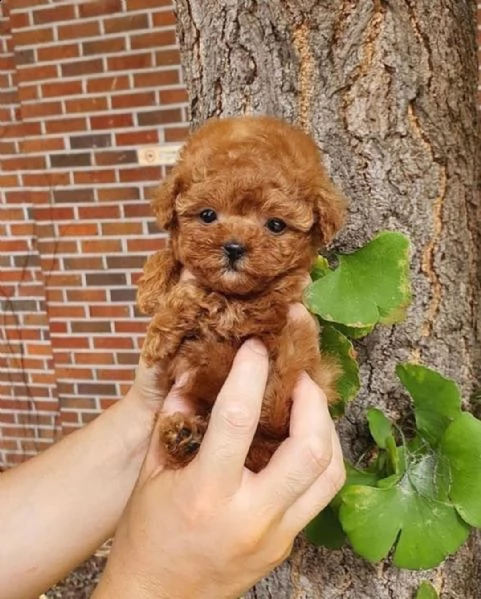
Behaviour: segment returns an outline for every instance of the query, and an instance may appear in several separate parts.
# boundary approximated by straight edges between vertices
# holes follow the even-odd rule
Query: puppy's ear
[[[340,191],[327,177],[323,177],[317,187],[314,209],[317,217],[317,224],[321,245],[324,246],[328,244],[339,230],[343,224],[345,219],[347,204],[346,200]]]
[[[164,230],[169,230],[173,225],[175,218],[175,200],[180,190],[180,181],[177,173],[175,168],[166,176],[153,196],[151,202],[157,222],[160,228]]]

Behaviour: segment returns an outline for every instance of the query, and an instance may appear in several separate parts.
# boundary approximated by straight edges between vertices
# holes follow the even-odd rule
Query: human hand
[[[294,392],[289,438],[283,442],[266,468],[258,474],[247,471],[244,462],[257,426],[268,373],[268,360],[264,346],[252,340],[245,343],[238,352],[231,371],[214,405],[208,429],[198,455],[186,468],[172,471],[163,466],[164,459],[155,431],[135,490],[120,522],[105,573],[94,595],[94,599],[126,598],[147,599],[235,599],[288,556],[295,536],[332,498],[344,482],[344,469],[339,442],[322,392],[307,375],[301,376]]]

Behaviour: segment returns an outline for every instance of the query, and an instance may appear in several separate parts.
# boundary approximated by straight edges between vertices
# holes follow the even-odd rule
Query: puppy
[[[329,242],[342,224],[345,208],[344,200],[327,177],[315,142],[299,129],[271,117],[240,117],[209,121],[190,137],[182,150],[178,161],[161,185],[152,203],[159,226],[171,233],[169,245],[149,258],[139,283],[137,299],[140,310],[152,317],[141,354],[148,365],[160,363],[162,374],[159,379],[160,393],[165,394],[176,379],[184,372],[182,392],[195,408],[195,415],[187,416],[180,413],[162,417],[161,442],[165,447],[170,467],[181,467],[194,457],[206,428],[210,411],[241,344],[251,336],[260,339],[267,348],[270,362],[269,374],[259,425],[245,465],[256,472],[264,467],[277,447],[288,434],[292,391],[301,372],[306,371],[324,391],[331,402],[336,400],[335,384],[339,368],[320,353],[315,322],[294,322],[287,319],[289,305],[301,300],[308,275],[320,248]],[[184,270],[190,272],[194,279],[180,277]]]

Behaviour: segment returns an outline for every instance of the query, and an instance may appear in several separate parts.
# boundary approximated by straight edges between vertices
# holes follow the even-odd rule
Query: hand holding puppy
[[[232,369],[214,405],[208,428],[198,455],[182,470],[169,470],[164,467],[165,456],[155,433],[135,490],[117,530],[114,546],[103,577],[94,595],[94,599],[159,599],[235,599],[289,555],[295,536],[331,499],[344,482],[344,470],[339,442],[329,414],[325,396],[307,375],[301,375],[294,391],[289,437],[282,443],[265,469],[257,475],[246,469],[244,463],[258,423],[268,372],[268,359],[264,346],[252,339],[244,344],[236,355]],[[174,387],[165,404],[165,411],[175,402],[178,410],[179,401]]]

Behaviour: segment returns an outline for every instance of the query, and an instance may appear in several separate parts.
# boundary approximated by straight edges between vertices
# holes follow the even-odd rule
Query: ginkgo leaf
[[[429,581],[423,581],[419,586],[416,594],[415,599],[439,599],[438,595],[435,589]]]
[[[323,353],[333,356],[340,367],[342,372],[337,382],[337,389],[339,397],[339,402],[333,405],[331,411],[335,416],[339,416],[343,414],[345,405],[356,396],[360,386],[359,369],[354,348],[350,340],[332,326],[325,323],[322,329],[320,337],[320,346]]]
[[[425,438],[431,445],[436,445],[443,435],[446,429],[461,413],[461,398],[459,390],[454,381],[444,377],[437,372],[422,365],[408,363],[397,365],[396,370],[397,375],[412,397],[414,404],[414,409],[417,428],[421,436]]]
[[[481,527],[481,421],[467,413],[462,413],[447,429],[440,444],[441,455],[445,457],[449,464],[451,481],[449,492],[450,498],[461,517],[472,526]]]
[[[327,506],[314,520],[312,520],[304,530],[307,539],[313,544],[326,547],[330,549],[339,549],[345,544],[346,536],[340,524],[337,514],[331,506]]]
[[[342,502],[339,513],[341,525],[355,551],[369,561],[378,561],[386,557],[394,546],[393,564],[401,568],[416,569],[426,569],[434,567],[463,544],[469,533],[469,526],[461,520],[453,506],[424,495],[420,494],[412,484],[409,475],[405,474],[398,483],[387,487],[350,486],[342,494]]]
[[[339,256],[339,264],[336,269],[326,273],[308,287],[305,293],[305,302],[308,308],[326,321],[341,324],[348,327],[364,329],[372,327],[379,322],[385,324],[392,324],[401,320],[410,301],[409,268],[409,242],[405,236],[396,232],[382,232],[365,246],[352,254]]]

